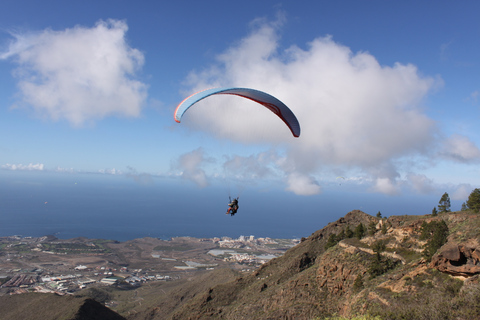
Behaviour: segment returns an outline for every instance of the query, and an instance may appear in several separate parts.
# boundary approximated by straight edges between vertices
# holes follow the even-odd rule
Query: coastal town
[[[154,238],[144,238],[121,242],[110,240],[79,238],[64,240],[53,236],[33,237],[13,236],[0,238],[0,295],[34,292],[49,292],[62,295],[75,293],[85,288],[110,286],[127,287],[138,287],[151,282],[169,282],[192,276],[197,272],[207,272],[216,268],[228,267],[244,272],[249,272],[267,261],[280,256],[288,249],[298,243],[299,239],[281,239],[257,238],[252,235],[234,239],[229,237],[204,238],[178,237],[165,240]]]

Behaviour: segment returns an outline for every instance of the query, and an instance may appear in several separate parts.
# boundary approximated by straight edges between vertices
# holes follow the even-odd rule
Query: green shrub
[[[385,251],[386,249],[386,244],[384,240],[376,240],[372,245],[372,250],[376,253],[380,253]]]
[[[365,235],[366,229],[362,223],[361,223],[355,228],[354,232],[354,236],[358,239],[362,239]]]
[[[429,239],[424,247],[423,255],[427,261],[430,261],[432,257],[442,245],[446,243],[449,231],[445,221],[441,220],[439,221],[433,221],[429,223],[423,222],[421,228],[421,234],[420,239],[422,240]]]
[[[360,273],[356,278],[353,285],[353,290],[355,291],[359,291],[363,289],[364,288],[364,284],[363,277]]]
[[[471,193],[466,203],[466,206],[470,209],[474,210],[475,212],[479,212],[480,210],[480,190],[479,188],[475,188]]]
[[[383,274],[390,270],[395,268],[398,262],[391,259],[390,258],[382,257],[378,251],[374,256],[367,271],[370,275],[371,278],[374,278]]]
[[[327,242],[324,247],[325,249],[326,250],[331,247],[335,246],[338,242],[336,234],[334,234],[332,233],[329,237],[327,241]]]

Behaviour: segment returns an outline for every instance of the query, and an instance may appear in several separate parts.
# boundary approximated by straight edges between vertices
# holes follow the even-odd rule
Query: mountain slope
[[[143,300],[141,305],[136,305],[132,308],[128,306],[118,306],[116,310],[122,309],[122,314],[130,320],[141,320],[166,319],[176,310],[180,308],[197,296],[209,290],[210,287],[229,282],[238,277],[238,272],[227,268],[223,268],[212,271],[208,271],[202,275],[193,277],[189,279],[173,281],[159,287],[152,285],[148,287],[143,287],[136,295]]]
[[[227,268],[211,271],[170,283],[148,285],[135,290],[135,299],[121,299],[121,295],[134,294],[119,288],[105,288],[112,300],[123,301],[114,307],[124,318],[101,304],[85,296],[58,296],[50,294],[27,294],[0,297],[0,319],[63,319],[67,320],[110,319],[146,320],[175,319],[321,319],[334,316],[350,317],[367,314],[382,319],[424,319],[467,320],[480,319],[480,215],[472,212],[458,212],[420,216],[393,216],[383,220],[355,210],[306,238],[279,258],[273,259],[248,275]]]
[[[27,294],[4,296],[0,297],[0,320],[56,320],[60,319],[67,320],[123,320],[126,319],[108,308],[92,299],[69,296],[59,296],[54,294],[36,293],[27,293]]]
[[[206,319],[215,317],[229,319],[265,319],[294,318],[299,316],[310,319],[316,316],[331,314],[331,306],[323,303],[328,297],[328,291],[322,289],[321,284],[317,280],[317,270],[323,263],[320,258],[324,254],[326,242],[330,235],[347,226],[355,226],[360,223],[367,225],[372,221],[377,221],[377,219],[359,211],[352,211],[343,218],[314,233],[295,247],[289,250],[281,257],[270,261],[251,274],[232,282],[211,288],[208,292],[180,310],[171,318],[176,319]]]
[[[402,216],[386,219],[376,218],[359,211],[353,211],[337,221],[316,232],[281,257],[270,261],[251,274],[238,278],[234,281],[213,286],[201,295],[196,296],[173,314],[170,319],[321,319],[334,315],[350,316],[368,313],[377,315],[384,319],[480,319],[480,287],[478,278],[480,273],[480,251],[479,240],[480,220],[478,215],[464,212],[442,214],[437,217],[427,216]],[[448,241],[432,258],[431,263],[422,256],[423,247],[429,245],[430,238],[421,240],[424,224],[434,221],[433,225],[445,222],[449,231]],[[348,228],[353,231],[361,222],[364,227],[369,226],[371,234],[361,239],[345,238],[338,242],[330,243],[332,233],[339,236]],[[326,250],[327,241],[331,247]]]

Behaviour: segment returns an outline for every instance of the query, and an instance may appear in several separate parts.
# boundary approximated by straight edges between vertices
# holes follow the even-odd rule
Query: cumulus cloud
[[[290,191],[298,195],[313,195],[321,193],[321,188],[316,180],[311,176],[302,174],[297,172],[293,172],[288,175],[287,180],[287,186],[286,190]]]
[[[376,178],[374,182],[374,186],[372,188],[373,191],[382,193],[390,195],[394,195],[399,193],[400,191],[396,181],[389,178]]]
[[[274,169],[275,164],[279,158],[278,154],[272,150],[248,156],[232,155],[234,156],[227,156],[223,164],[225,175],[243,180],[246,179],[262,179],[275,176],[277,174]]]
[[[11,170],[15,170],[34,171],[43,171],[44,169],[44,164],[39,163],[35,164],[31,163],[27,165],[19,164],[8,164],[8,163],[1,166],[4,169]]]
[[[372,178],[376,179],[375,190],[391,194],[398,192],[395,180],[398,175],[398,169],[394,162],[404,157],[422,154],[434,143],[436,129],[435,124],[422,110],[422,101],[431,90],[442,83],[440,79],[421,75],[414,65],[397,63],[392,66],[383,66],[368,52],[353,52],[347,47],[335,42],[331,36],[315,38],[303,48],[295,45],[281,50],[277,28],[278,24],[264,23],[260,24],[246,37],[219,56],[216,64],[199,72],[192,72],[188,79],[191,92],[215,86],[230,86],[251,87],[271,93],[288,105],[297,116],[301,125],[302,133],[300,138],[293,139],[284,124],[269,111],[251,102],[235,97],[217,97],[202,101],[190,111],[192,121],[184,121],[186,125],[237,141],[278,143],[287,144],[288,161],[294,169],[287,172],[290,190],[300,190],[302,182],[307,190],[320,190],[309,178],[322,168],[330,167],[359,168],[371,174]],[[390,170],[377,171],[380,166]],[[236,126],[231,125],[231,119],[235,119]],[[214,112],[204,112],[207,107]]]
[[[411,173],[407,174],[407,181],[409,182],[413,189],[419,193],[426,194],[434,192],[436,190],[435,188],[434,181],[426,176],[422,174],[418,174]]]
[[[455,161],[465,163],[478,163],[480,160],[480,149],[469,139],[467,137],[456,134],[447,139],[444,143],[442,148],[441,155],[446,158]]]
[[[454,191],[451,195],[452,200],[462,200],[466,201],[468,198],[470,194],[474,189],[470,184],[460,184]]]
[[[65,119],[75,126],[79,126],[86,122],[112,115],[131,116],[138,116],[146,96],[146,85],[134,78],[144,63],[144,55],[138,50],[130,47],[124,37],[128,29],[126,22],[115,20],[100,21],[92,28],[77,26],[73,28],[60,31],[56,31],[48,29],[38,33],[12,34],[14,38],[7,51],[0,54],[0,59],[12,59],[18,66],[13,74],[18,80],[20,100],[17,104],[31,107],[39,115],[49,117],[54,120]]]
[[[208,183],[207,175],[205,171],[202,167],[205,164],[213,161],[211,158],[207,157],[202,147],[191,152],[187,153],[180,156],[177,162],[174,166],[176,169],[180,169],[182,171],[181,176],[183,178],[192,181],[200,187],[207,187]]]

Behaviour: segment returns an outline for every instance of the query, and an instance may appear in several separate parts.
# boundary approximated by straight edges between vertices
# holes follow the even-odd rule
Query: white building
[[[87,269],[87,266],[83,265],[78,265],[80,266],[77,266],[73,269],[78,270],[83,270]]]
[[[115,284],[118,280],[119,279],[113,278],[102,278],[100,282],[108,285],[112,285]]]

